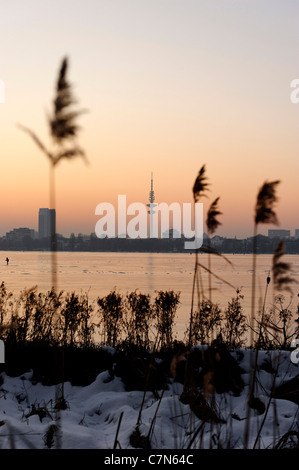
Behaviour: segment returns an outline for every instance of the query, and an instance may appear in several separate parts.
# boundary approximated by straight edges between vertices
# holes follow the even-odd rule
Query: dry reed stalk
[[[46,156],[49,160],[50,164],[50,179],[49,183],[50,201],[50,209],[55,209],[56,205],[55,174],[56,165],[65,158],[69,160],[79,156],[86,160],[85,152],[77,145],[76,139],[79,128],[76,122],[77,118],[84,111],[74,111],[73,106],[76,102],[73,96],[72,87],[67,78],[68,66],[68,59],[65,57],[62,61],[58,75],[53,103],[53,112],[48,118],[49,129],[52,140],[52,149],[50,150],[46,147],[35,133],[29,128],[19,125],[20,129],[27,133],[33,140],[38,147]],[[56,236],[54,232],[54,227],[51,226],[51,253],[52,275],[52,287],[56,292],[57,286],[57,277]],[[56,389],[56,401],[64,400],[63,396],[59,398],[60,392],[59,388]],[[61,441],[60,437],[57,440],[57,447],[60,448]],[[59,410],[57,410],[57,425],[59,420]],[[58,435],[60,436],[60,429]]]
[[[255,311],[256,274],[257,241],[258,225],[261,224],[278,224],[277,216],[274,210],[274,206],[277,201],[276,188],[280,181],[277,180],[272,182],[265,182],[260,189],[258,193],[255,208],[253,239],[253,253],[252,276],[251,305],[250,326],[251,335],[250,340],[250,346],[253,347],[253,337],[254,327],[253,327]],[[255,359],[253,362],[252,355],[250,356],[251,364],[251,368],[253,369],[249,391],[249,396],[247,404],[247,419],[245,428],[244,447],[247,448],[249,439],[250,419],[250,406],[254,393],[256,376],[257,364],[258,349],[255,350]]]
[[[72,87],[67,78],[68,64],[68,59],[65,57],[62,61],[59,71],[56,86],[56,93],[53,102],[53,113],[48,118],[49,129],[52,140],[52,149],[50,150],[45,146],[35,132],[20,124],[19,128],[28,134],[33,140],[38,147],[46,156],[49,160],[50,164],[50,178],[49,182],[50,200],[50,209],[55,209],[56,205],[55,172],[56,165],[65,158],[69,160],[79,156],[87,161],[84,151],[77,145],[76,138],[78,133],[79,127],[76,123],[76,119],[83,111],[74,111],[73,106],[76,102],[73,96]],[[51,231],[52,274],[52,287],[56,287],[57,283],[56,250],[56,239],[52,226]]]
[[[136,424],[136,428],[137,427],[141,424],[141,420],[143,408],[145,403],[146,394],[148,390],[148,388],[151,372],[154,367],[154,363],[155,355],[158,349],[158,347],[160,340],[157,333],[154,344],[150,362],[147,374],[145,387],[144,389],[142,401],[140,407],[138,416]]]
[[[269,272],[268,276],[267,276],[265,292],[264,296],[261,319],[259,331],[259,336],[258,343],[263,337],[263,332],[262,334],[264,324],[265,312],[266,301],[268,289],[268,287],[271,281],[270,272]]]
[[[259,440],[261,433],[267,417],[270,407],[270,406],[273,396],[275,390],[275,386],[276,378],[277,377],[279,364],[278,363],[273,376],[273,378],[272,385],[270,395],[265,412],[264,411],[263,419],[259,428],[258,431],[253,447],[253,449],[255,449]]]
[[[117,447],[117,443],[121,449],[121,447],[120,444],[118,440],[118,437],[120,429],[121,423],[123,416],[124,412],[122,411],[120,415],[117,428],[114,442],[113,449],[116,449]]]
[[[208,247],[210,250],[210,236],[214,234],[219,226],[221,225],[221,222],[216,218],[220,215],[222,215],[222,211],[221,213],[218,208],[218,204],[220,197],[217,197],[212,203],[209,208],[208,210],[206,223],[207,227],[208,235]],[[208,265],[209,273],[208,277],[209,289],[209,299],[211,303],[212,301],[212,291],[211,268],[211,254],[209,249],[208,258]]]
[[[197,287],[198,305],[200,304],[200,294],[199,281],[200,281],[198,265],[198,248],[195,251],[195,262],[193,279],[191,304],[190,319],[189,342],[189,346],[193,345],[192,344],[192,331],[193,317],[194,305],[195,287]],[[193,194],[194,206],[202,196],[205,196],[205,191],[209,190],[208,189],[209,183],[207,183],[206,169],[204,164],[199,171],[192,188]]]

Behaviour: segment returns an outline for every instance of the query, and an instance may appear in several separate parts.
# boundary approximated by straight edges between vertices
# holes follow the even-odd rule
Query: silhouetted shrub
[[[58,321],[60,312],[59,310],[62,304],[62,292],[56,293],[53,288],[52,290],[46,293],[47,294],[39,293],[35,298],[35,307],[32,319],[33,324],[31,334],[29,339],[32,341],[39,341],[51,344],[57,344],[59,340]]]
[[[124,323],[124,303],[122,295],[113,290],[106,296],[102,298],[98,298],[97,302],[99,307],[100,321],[100,326],[102,326],[103,331],[102,333],[105,344],[114,348],[120,341],[121,334]]]
[[[195,345],[200,344],[210,344],[213,339],[213,334],[218,335],[218,330],[220,326],[221,322],[221,310],[218,305],[213,303],[209,299],[205,299],[200,302],[199,307],[193,314],[193,321],[191,327],[190,333],[191,339],[191,344]]]
[[[125,323],[125,327],[127,332],[126,342],[130,345],[134,345],[140,348],[148,349],[150,345],[149,334],[149,330],[152,314],[153,316],[153,310],[151,305],[150,296],[135,291],[126,295],[126,305],[128,310]]]
[[[244,335],[247,330],[246,317],[243,313],[243,309],[240,300],[244,298],[238,291],[236,296],[232,298],[224,312],[224,327],[221,334],[224,341],[227,347],[233,349],[237,349],[243,347],[245,343]]]
[[[161,348],[171,348],[173,341],[173,331],[175,314],[180,301],[180,293],[176,293],[172,290],[168,291],[159,291],[156,296],[154,302],[154,309],[156,321],[156,327],[159,343]]]

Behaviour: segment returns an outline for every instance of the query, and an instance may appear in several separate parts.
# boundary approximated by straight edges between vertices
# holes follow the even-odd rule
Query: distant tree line
[[[122,238],[99,239],[93,233],[89,236],[79,235],[72,234],[69,238],[61,235],[57,235],[56,240],[56,247],[58,251],[69,251],[84,252],[88,251],[111,252],[186,252],[184,246],[184,242],[189,240],[184,238],[136,239]],[[204,236],[203,250],[208,246],[219,253],[234,254],[249,254],[253,252],[254,238],[250,237],[245,239],[229,238],[217,236],[209,239]],[[0,251],[29,251],[50,250],[50,239],[46,238],[40,239],[34,239],[27,236],[19,240],[15,240],[0,238]],[[258,235],[257,253],[262,254],[273,254],[279,240],[278,238],[269,238],[268,236]],[[284,239],[285,252],[288,254],[299,254],[299,239]]]

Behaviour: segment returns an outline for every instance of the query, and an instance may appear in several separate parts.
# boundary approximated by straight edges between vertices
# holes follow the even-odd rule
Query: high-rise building
[[[295,229],[295,238],[299,238],[299,229]]]
[[[41,208],[39,210],[39,222],[38,227],[39,239],[46,238],[48,238],[54,236],[56,232],[56,213],[55,209]]]

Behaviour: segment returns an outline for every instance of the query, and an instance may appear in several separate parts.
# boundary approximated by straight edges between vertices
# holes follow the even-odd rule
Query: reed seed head
[[[263,185],[259,191],[257,198],[255,210],[255,224],[263,223],[267,223],[278,224],[278,220],[275,212],[273,206],[277,201],[276,190],[276,186],[281,182],[279,181],[268,182],[266,181]]]
[[[297,281],[290,276],[291,266],[290,264],[280,260],[285,253],[284,246],[284,241],[280,240],[275,250],[273,257],[272,267],[274,286],[278,291],[285,290],[291,292],[290,284],[291,284]]]
[[[210,206],[207,216],[207,226],[209,234],[213,234],[221,224],[221,222],[216,218],[223,213],[219,211],[218,208],[219,197],[217,197]]]
[[[193,193],[194,201],[197,202],[200,197],[205,195],[204,193],[209,185],[207,182],[206,174],[205,176],[206,170],[205,165],[203,165],[199,171],[199,172],[193,186]]]

